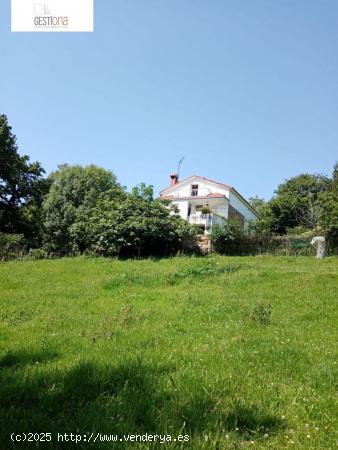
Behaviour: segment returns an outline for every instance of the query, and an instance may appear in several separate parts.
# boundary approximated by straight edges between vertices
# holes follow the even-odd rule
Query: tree
[[[143,182],[137,186],[133,187],[131,193],[134,197],[138,197],[151,202],[152,201],[154,196],[153,191],[153,186],[151,185],[147,185]]]
[[[181,248],[183,239],[187,236],[194,236],[195,230],[187,222],[180,218],[175,207],[159,199],[153,199],[153,191],[152,186],[147,186],[143,183],[132,189],[132,193],[127,195],[122,201],[105,198],[100,200],[87,216],[82,216],[82,221],[74,224],[71,231],[74,242],[78,244],[83,240],[83,230],[86,230],[87,244],[89,249],[97,254],[105,256],[133,256],[164,255],[171,254]]]
[[[45,235],[45,242],[49,250],[61,253],[67,253],[73,251],[73,244],[71,232],[71,227],[77,223],[95,207],[98,201],[104,198],[110,198],[119,199],[125,196],[124,190],[117,181],[116,176],[111,172],[99,167],[92,165],[84,167],[76,165],[72,166],[65,164],[59,166],[57,171],[53,172],[50,176],[51,186],[48,194],[43,204]],[[78,241],[81,245],[80,250],[84,250],[86,239],[83,238],[83,242]],[[87,230],[83,230],[84,236]]]
[[[278,186],[275,197],[267,203],[272,215],[272,221],[271,226],[273,231],[280,233],[285,233],[288,228],[293,228],[297,226],[301,226],[311,229],[318,227],[319,213],[320,210],[319,199],[320,194],[328,190],[331,181],[325,176],[321,175],[302,174],[286,181]]]
[[[16,140],[16,136],[13,134],[6,115],[0,115],[0,231],[7,233],[23,233],[31,238],[26,213],[29,205],[40,201],[46,190],[47,186],[42,177],[45,172],[39,162],[30,163],[27,155],[19,156]]]
[[[319,218],[319,222],[321,226],[326,233],[329,241],[332,248],[337,249],[338,245],[338,162],[334,166],[333,174],[328,190],[320,194],[319,198],[320,208]]]
[[[262,214],[266,205],[266,201],[264,199],[257,197],[259,196],[253,196],[255,197],[250,197],[249,200],[250,205],[254,208],[258,215],[259,216]]]
[[[26,203],[22,205],[20,212],[24,224],[24,228],[23,232],[25,236],[28,247],[38,248],[42,245],[44,230],[42,204],[49,191],[51,183],[50,179],[43,178],[37,182],[33,193]]]
[[[258,215],[257,220],[249,222],[249,230],[255,233],[268,233],[272,230],[274,221],[274,217],[270,207],[270,203],[262,199],[257,196],[249,198],[249,202],[253,208],[254,208]]]

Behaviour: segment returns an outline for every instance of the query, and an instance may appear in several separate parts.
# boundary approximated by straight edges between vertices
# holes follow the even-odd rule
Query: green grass
[[[337,444],[336,426],[337,414],[335,375],[337,368],[337,340],[338,258],[328,258],[322,261],[304,257],[230,257],[182,258],[133,261],[76,258],[55,260],[0,263],[1,330],[0,377],[0,448],[37,448],[35,444],[14,444],[9,440],[12,432],[52,432],[52,443],[40,443],[39,448],[154,449],[160,448],[219,449],[334,449]],[[69,444],[57,442],[57,432],[122,434],[150,433],[191,436],[188,443],[89,443]]]

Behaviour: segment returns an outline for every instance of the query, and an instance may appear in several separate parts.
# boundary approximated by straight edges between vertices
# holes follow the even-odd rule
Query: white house
[[[176,174],[170,174],[170,186],[164,189],[160,193],[160,198],[171,200],[173,204],[178,205],[180,216],[191,223],[204,226],[204,230],[205,234],[209,234],[214,224],[221,223],[226,219],[236,218],[240,220],[244,226],[250,221],[255,221],[257,217],[257,213],[236,189],[226,184],[203,177],[195,175],[188,177],[180,182]]]

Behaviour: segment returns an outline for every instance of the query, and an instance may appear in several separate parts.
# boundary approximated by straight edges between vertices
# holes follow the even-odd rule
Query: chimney
[[[173,186],[177,184],[178,182],[178,174],[170,174],[170,186]]]

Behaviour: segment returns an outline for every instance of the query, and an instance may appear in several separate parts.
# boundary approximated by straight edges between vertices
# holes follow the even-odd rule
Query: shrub
[[[160,200],[155,200],[145,195],[140,195],[136,192],[128,196],[122,201],[117,202],[109,199],[102,200],[93,208],[84,215],[78,223],[72,226],[70,231],[73,243],[79,248],[83,248],[101,256],[135,257],[154,256],[166,256],[175,254],[183,249],[187,241],[194,241],[196,234],[195,229],[178,215],[174,206],[170,207]]]
[[[41,259],[45,259],[48,258],[48,253],[44,249],[40,249],[39,248],[35,249],[30,249],[28,254],[28,258],[31,259],[37,260]]]
[[[326,237],[327,249],[327,254],[330,255],[337,255],[338,253],[338,229],[333,229],[328,232],[327,233]]]
[[[213,244],[214,250],[219,253],[223,254],[232,255],[239,255],[243,254],[245,235],[244,230],[242,225],[239,221],[233,220],[227,220],[221,225],[215,225],[212,230],[212,234],[211,236]]]
[[[25,251],[25,243],[24,236],[20,234],[10,234],[0,233],[0,260],[8,260],[13,259],[22,258]]]
[[[218,225],[213,228],[212,237],[214,250],[219,253],[229,255],[236,255],[240,256],[249,255],[272,254],[277,255],[314,255],[315,251],[311,245],[311,240],[314,234],[308,231],[299,235],[294,234],[288,235],[279,235],[257,230],[252,226],[245,230],[239,222],[229,220],[222,225]]]

